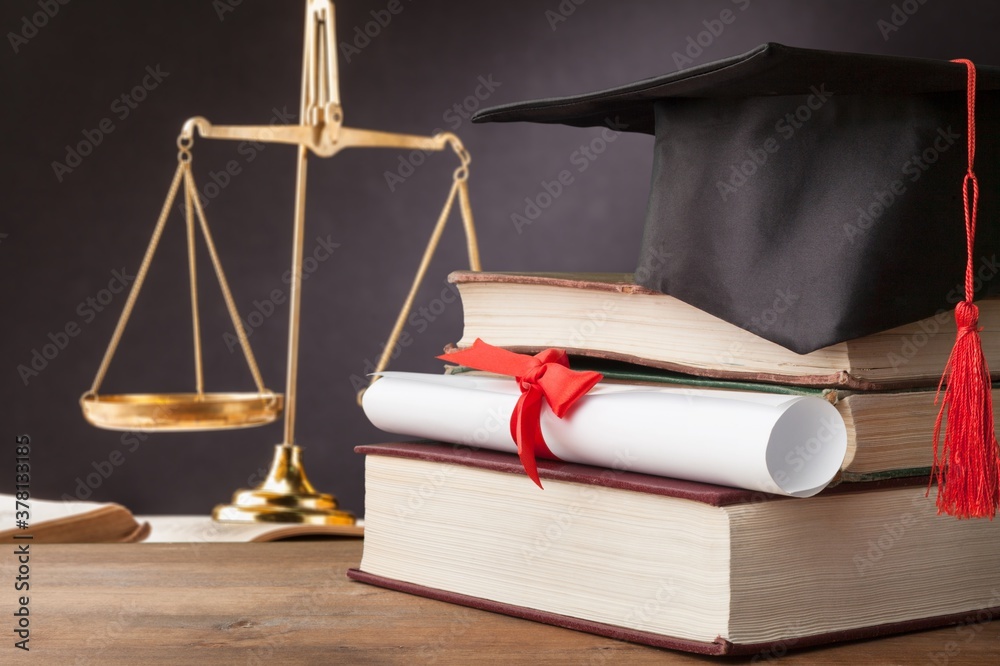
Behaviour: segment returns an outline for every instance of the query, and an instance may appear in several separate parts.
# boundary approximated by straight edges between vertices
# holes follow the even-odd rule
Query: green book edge
[[[929,477],[931,473],[931,468],[927,467],[919,467],[915,468],[910,468],[896,469],[864,473],[857,473],[844,471],[842,472],[840,481],[852,483],[857,482],[866,482],[906,477]]]
[[[593,359],[574,356],[570,358],[573,370],[586,370],[600,372],[607,380],[618,382],[659,384],[698,388],[745,391],[774,394],[819,397],[827,400],[833,404],[850,396],[867,392],[834,388],[822,388],[708,378],[662,370],[652,369],[621,362]],[[478,372],[474,369],[462,366],[446,366],[445,374],[462,374],[468,372]],[[903,393],[936,391],[936,388],[906,388],[884,392],[888,393]],[[992,390],[1000,390],[1000,381],[992,383]]]
[[[829,399],[829,394],[834,394],[835,398],[842,398],[852,392],[838,389],[796,386],[725,380],[701,377],[662,370],[651,370],[623,363],[573,357],[572,362],[572,369],[600,372],[607,380],[634,383],[638,382],[711,389],[736,390],[775,394],[811,396]],[[463,374],[469,372],[479,372],[474,369],[462,366],[447,366],[446,374]]]

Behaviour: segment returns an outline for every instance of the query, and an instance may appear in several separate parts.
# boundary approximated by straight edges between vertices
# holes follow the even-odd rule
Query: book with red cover
[[[709,655],[753,654],[777,644],[789,648],[879,636],[990,618],[1000,612],[1000,523],[936,517],[933,496],[925,498],[926,480],[908,478],[836,486],[813,498],[800,499],[553,461],[538,461],[545,490],[539,490],[525,477],[516,456],[430,442],[360,446],[355,451],[367,455],[365,555],[360,567],[347,573],[351,578],[395,590],[629,641]]]

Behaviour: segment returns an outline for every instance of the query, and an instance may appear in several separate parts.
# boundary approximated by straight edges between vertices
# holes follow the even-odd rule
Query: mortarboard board
[[[993,517],[1000,502],[1000,457],[994,430],[988,368],[982,353],[974,297],[1000,295],[996,252],[1000,247],[1000,199],[992,193],[1000,179],[1000,68],[955,62],[810,50],[769,43],[739,56],[597,93],[513,104],[482,110],[473,121],[528,121],[585,127],[600,126],[655,135],[652,179],[636,282],[670,295],[800,354],[916,321],[954,306],[959,333],[942,382],[948,384],[933,436],[939,510],[961,517]],[[944,414],[948,417],[943,446],[938,443]],[[980,192],[974,166],[988,185]]]
[[[642,250],[636,272],[637,283],[670,295],[800,354],[925,318],[960,302],[966,254],[961,186],[966,167],[966,67],[952,62],[802,49],[770,43],[742,55],[596,93],[504,105],[478,112],[474,122],[528,121],[586,127],[597,126],[655,135],[653,170]],[[1000,184],[1000,68],[977,66],[977,173],[984,183]],[[1000,267],[995,256],[1000,247],[1000,198],[983,188],[975,253],[983,279],[977,297],[1000,295]]]

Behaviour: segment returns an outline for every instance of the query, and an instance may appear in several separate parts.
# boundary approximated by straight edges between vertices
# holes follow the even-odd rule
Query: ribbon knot
[[[538,474],[536,458],[558,459],[545,444],[540,422],[542,406],[546,401],[557,417],[563,418],[574,404],[604,377],[600,373],[588,371],[574,371],[569,368],[569,359],[564,350],[548,349],[533,356],[511,352],[488,344],[478,338],[470,348],[437,357],[443,360],[460,364],[468,367],[513,377],[519,386],[521,394],[512,413],[510,423],[511,435],[517,446],[518,454],[526,473],[537,486],[542,487]]]
[[[523,375],[516,378],[522,391],[528,390],[532,385],[536,385],[544,375],[546,370],[546,365],[535,357],[530,357],[533,364]]]

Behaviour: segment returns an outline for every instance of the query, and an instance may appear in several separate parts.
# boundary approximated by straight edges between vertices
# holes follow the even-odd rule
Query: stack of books
[[[473,122],[527,122],[597,128],[602,143],[622,132],[654,135],[649,198],[635,281],[631,276],[456,274],[466,315],[456,360],[483,370],[512,371],[518,381],[462,372],[442,377],[384,376],[365,395],[366,414],[380,428],[439,442],[367,447],[366,544],[357,578],[401,590],[610,636],[709,654],[757,653],[767,659],[790,648],[953,623],[982,623],[1000,613],[1000,522],[939,516],[928,468],[942,470],[942,507],[959,517],[993,517],[1000,498],[991,380],[984,363],[1000,368],[1000,295],[995,267],[999,240],[996,203],[979,197],[976,182],[997,182],[998,144],[995,138],[1000,69],[986,65],[800,49],[769,42],[740,55],[593,93],[507,104],[477,112]],[[508,354],[550,348],[600,362],[604,379],[575,403],[539,407],[544,382],[567,375],[556,352],[530,362]],[[947,367],[948,418],[941,455],[934,459],[935,389]],[[534,462],[532,447],[552,459]]]
[[[636,286],[629,275],[458,273],[451,276],[462,296],[466,328],[457,348],[468,348],[477,340],[525,354],[556,347],[570,352],[574,369],[596,369],[606,378],[561,420],[543,407],[541,426],[555,459],[537,461],[542,490],[528,479],[515,451],[508,421],[519,392],[516,382],[458,368],[443,377],[392,373],[376,382],[365,396],[366,414],[381,429],[432,441],[358,447],[366,457],[366,531],[363,561],[352,578],[397,590],[631,641],[713,655],[760,653],[958,623],[981,622],[1000,613],[1000,522],[959,520],[938,514],[930,486],[936,386],[956,335],[951,313],[799,355],[664,294]],[[1000,300],[980,303],[983,350],[992,367],[1000,367]]]

